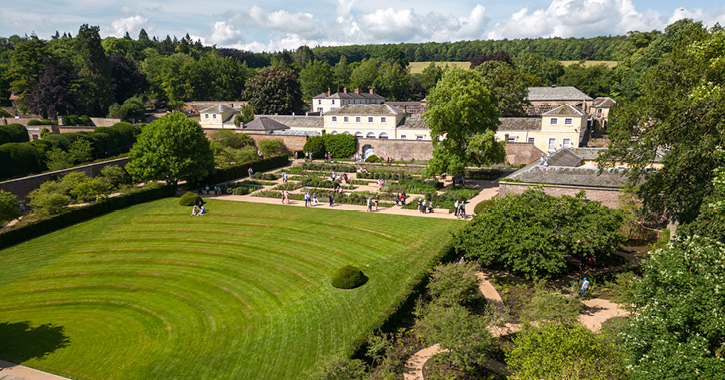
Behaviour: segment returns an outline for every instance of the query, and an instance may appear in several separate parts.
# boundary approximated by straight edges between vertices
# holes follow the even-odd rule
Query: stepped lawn
[[[450,220],[211,200],[207,203],[208,215],[191,218],[191,208],[179,206],[177,198],[169,198],[117,211],[0,251],[3,269],[0,284],[0,358],[76,379],[295,379],[325,357],[350,348],[354,339],[370,330],[374,320],[383,314],[414,276],[420,273],[463,223]],[[362,268],[370,280],[362,288],[341,291],[328,285],[332,274],[346,263]]]

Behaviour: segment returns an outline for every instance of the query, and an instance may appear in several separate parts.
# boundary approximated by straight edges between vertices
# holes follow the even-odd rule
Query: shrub
[[[111,183],[103,177],[98,177],[92,178],[80,183],[70,190],[70,193],[73,198],[79,202],[92,202],[104,197],[109,193],[112,187]]]
[[[240,149],[246,146],[254,146],[254,141],[248,135],[241,133],[237,133],[233,131],[229,130],[217,130],[211,133],[211,139],[221,144],[222,146],[234,149]]]
[[[24,143],[7,143],[0,146],[0,159],[3,163],[0,167],[0,177],[6,177],[19,176],[41,172],[44,168],[44,157],[38,149],[31,143],[26,142]]]
[[[545,290],[542,283],[538,283],[536,287],[535,294],[529,303],[527,303],[522,313],[522,320],[526,322],[544,322],[566,324],[571,325],[576,324],[582,307],[581,303],[577,297],[568,297],[558,292]]]
[[[380,162],[381,161],[379,157],[375,155],[371,155],[367,158],[366,158],[365,162],[372,163]]]
[[[364,380],[368,379],[365,362],[359,359],[354,359],[348,358],[342,355],[338,355],[325,360],[315,369],[304,374],[302,378],[306,380]]]
[[[495,180],[499,178],[502,174],[501,170],[497,169],[468,169],[465,173],[465,178],[477,180]]]
[[[35,214],[40,217],[45,217],[60,214],[66,206],[72,203],[70,196],[64,194],[51,192],[40,192],[34,195],[31,193],[32,198],[28,204],[32,207]]]
[[[41,120],[33,119],[31,120],[29,120],[27,124],[29,126],[34,126],[43,125],[43,124]]]
[[[312,136],[307,139],[303,148],[304,152],[311,152],[314,158],[323,158],[326,152],[324,140],[322,136]]]
[[[493,205],[493,200],[489,199],[488,200],[484,200],[478,203],[474,208],[474,213],[477,214],[481,213],[484,209],[484,208],[489,207]]]
[[[113,165],[102,167],[100,175],[106,179],[110,183],[112,187],[117,189],[121,187],[122,185],[131,183],[131,179],[130,175],[126,172],[124,168],[119,166]]]
[[[289,161],[288,157],[284,154],[279,156],[238,164],[222,169],[217,169],[214,174],[210,175],[201,182],[211,184],[216,184],[247,176],[248,174],[248,169],[251,167],[255,172],[252,178],[259,179],[268,179],[264,178],[254,177],[260,172],[278,168],[287,165]],[[270,173],[263,173],[273,175],[275,177],[271,179],[276,179],[280,177]]]
[[[265,139],[257,142],[258,148],[265,157],[269,157],[281,155],[287,155],[288,151],[287,147],[281,139]]]
[[[348,265],[339,269],[333,276],[331,281],[331,285],[336,288],[345,289],[351,289],[359,287],[365,284],[369,280],[360,269]]]
[[[192,206],[196,204],[202,203],[202,199],[198,194],[191,192],[186,192],[185,194],[180,197],[179,204],[182,206]]]
[[[29,136],[26,127],[21,124],[15,123],[14,124],[4,125],[0,125],[0,146],[6,143],[15,142],[20,143],[29,141]]]
[[[472,304],[476,299],[480,299],[479,282],[476,274],[477,270],[477,266],[472,263],[458,264],[456,263],[440,264],[434,268],[428,288],[435,302],[445,306],[449,306],[457,304],[466,305]]]
[[[247,195],[257,189],[255,188],[254,188],[246,186],[239,186],[237,187],[230,187],[226,189],[226,193],[228,194],[237,195]]]
[[[323,137],[325,150],[331,154],[333,158],[351,157],[357,150],[357,139],[355,136],[347,134],[338,134],[334,135],[326,134],[321,137]]]
[[[344,164],[314,163],[316,162],[306,162],[302,164],[302,170],[308,170],[328,172],[330,171],[340,172],[355,173],[357,169],[354,165]],[[324,174],[330,174],[326,173]]]
[[[0,191],[0,225],[1,225],[20,216],[21,214],[18,201],[16,197],[11,193],[1,190]]]

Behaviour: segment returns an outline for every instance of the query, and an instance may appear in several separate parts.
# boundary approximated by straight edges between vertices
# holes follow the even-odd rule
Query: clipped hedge
[[[278,168],[288,164],[289,160],[287,155],[282,155],[236,165],[221,169],[217,169],[214,174],[210,175],[200,183],[216,184],[248,176],[248,170],[251,166],[254,172],[260,172]]]
[[[344,134],[338,134],[334,135],[330,134],[326,134],[322,136],[324,141],[324,149],[331,154],[333,158],[338,158],[351,157],[357,150],[357,139],[354,135]]]
[[[69,226],[104,214],[109,212],[130,206],[172,196],[175,194],[176,189],[172,186],[162,186],[152,188],[140,189],[129,193],[106,199],[102,201],[85,206],[73,208],[52,217],[23,225],[19,227],[8,230],[0,234],[0,250],[10,246]]]
[[[187,192],[181,196],[179,201],[179,205],[184,206],[191,206],[196,205],[200,203],[202,203],[202,199],[198,194],[191,192]]]
[[[492,206],[494,203],[494,201],[490,199],[486,200],[484,200],[478,203],[474,208],[474,213],[477,214],[481,213],[481,211],[483,211],[485,207]]]
[[[344,164],[332,164],[322,163],[306,162],[302,164],[302,169],[304,170],[323,171],[327,172],[332,171],[338,172],[355,173],[357,170],[354,165]]]
[[[347,265],[337,270],[331,280],[331,285],[336,288],[343,289],[353,289],[361,286],[368,282],[368,277],[358,268]]]
[[[365,162],[372,163],[380,162],[382,161],[379,157],[375,155],[372,155],[365,159]]]

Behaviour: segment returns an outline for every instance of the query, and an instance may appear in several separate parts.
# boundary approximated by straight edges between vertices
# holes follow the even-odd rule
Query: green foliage
[[[327,151],[326,150],[325,144],[323,136],[312,136],[307,139],[303,148],[304,152],[311,152],[313,157],[317,159],[323,158]]]
[[[349,265],[347,265],[338,269],[333,276],[331,280],[331,285],[336,288],[343,289],[353,289],[361,286],[367,283],[368,279],[360,269]]]
[[[234,131],[221,129],[215,131],[211,133],[211,139],[220,143],[222,146],[235,149],[239,149],[248,146],[254,146],[254,141],[248,135],[241,133],[235,133]]]
[[[288,164],[289,160],[285,154],[280,156],[272,157],[254,161],[241,163],[221,169],[217,169],[213,174],[203,179],[201,183],[216,184],[247,176],[249,167],[253,168],[254,172],[253,178],[262,179],[266,179],[270,178],[273,180],[280,177],[272,173],[259,173],[284,166]]]
[[[336,356],[326,360],[315,370],[309,372],[304,375],[302,379],[309,380],[364,380],[368,379],[368,375],[366,371],[366,364],[361,360],[347,358],[343,356]]]
[[[481,259],[481,263],[486,266],[501,267],[529,278],[541,276],[557,276],[567,272],[567,263],[569,255],[579,258],[595,255],[609,255],[623,240],[620,229],[622,217],[618,211],[609,209],[598,202],[589,201],[580,196],[572,197],[568,196],[556,197],[546,195],[542,190],[530,189],[519,195],[512,195],[494,199],[493,204],[474,217],[474,221],[463,232],[456,236],[454,245],[459,253],[464,253],[468,259]]]
[[[520,72],[510,63],[499,61],[487,61],[476,67],[476,70],[480,72],[487,81],[490,89],[497,101],[496,106],[500,114],[504,117],[520,117],[526,115],[524,108],[528,103],[527,97],[528,93],[528,84],[525,80],[525,76]]]
[[[113,118],[117,118],[123,120],[133,120],[140,121],[144,120],[145,112],[145,106],[142,100],[137,97],[129,97],[122,105],[116,104],[110,105],[108,117]]]
[[[478,71],[466,70],[454,67],[445,71],[442,79],[435,88],[427,97],[428,108],[423,117],[430,127],[433,146],[433,157],[429,162],[427,172],[431,175],[446,173],[453,175],[463,174],[466,166],[475,165],[479,166],[503,161],[505,154],[502,143],[497,142],[493,139],[499,123],[495,96],[489,89],[488,83]],[[445,139],[438,141],[444,135]]]
[[[21,214],[18,200],[13,194],[3,190],[0,190],[0,226],[20,216]]]
[[[310,101],[315,96],[327,91],[329,88],[333,87],[333,74],[332,67],[327,62],[316,60],[307,63],[300,73],[301,88],[303,97],[306,101]]]
[[[478,203],[474,208],[474,213],[477,214],[484,212],[485,212],[486,208],[489,207],[493,206],[494,202],[493,200],[489,199],[488,200],[484,200]]]
[[[281,155],[287,155],[289,152],[287,147],[284,143],[282,139],[264,139],[257,142],[258,150],[266,157],[271,157]]]
[[[70,190],[70,195],[79,202],[83,203],[86,202],[93,202],[105,197],[111,191],[112,185],[103,177],[95,177],[87,180],[76,185],[74,188]]]
[[[302,169],[304,170],[321,171],[325,172],[332,171],[339,172],[356,173],[356,168],[354,165],[342,164],[314,163],[316,162],[306,162],[302,164]]]
[[[198,124],[181,113],[172,113],[145,126],[131,150],[130,155],[132,161],[126,165],[126,169],[136,181],[161,180],[176,182],[182,179],[193,183],[209,175],[214,169],[214,159],[211,149],[202,129]]]
[[[420,334],[429,344],[440,343],[441,349],[449,349],[448,353],[442,354],[447,361],[464,370],[471,371],[482,366],[490,357],[496,343],[488,330],[486,321],[483,317],[471,314],[465,307],[455,304],[448,307],[433,304],[425,311],[423,316],[418,322]]]
[[[697,235],[711,238],[719,241],[725,243],[725,191],[721,190],[716,190],[713,195],[709,196],[704,199],[699,213],[697,217],[693,222],[679,226],[677,231],[678,235],[689,236]]]
[[[179,205],[184,206],[190,206],[197,205],[202,203],[202,199],[198,194],[191,192],[187,192],[181,196],[179,200]]]
[[[246,124],[254,120],[255,112],[255,111],[254,107],[250,104],[245,104],[240,107],[240,123],[245,124]]]
[[[610,283],[609,286],[612,290],[614,294],[613,295],[612,300],[620,305],[625,309],[631,312],[635,311],[635,304],[636,300],[635,285],[640,278],[632,272],[624,272],[617,275],[614,282]]]
[[[346,134],[338,134],[334,135],[326,134],[322,136],[324,140],[324,149],[331,154],[333,158],[344,158],[353,156],[357,150],[357,139],[355,136]]]
[[[52,171],[60,170],[72,167],[78,164],[87,162],[91,160],[93,148],[90,141],[82,138],[79,138],[71,143],[70,147],[67,152],[59,148],[56,148],[47,153],[46,167]]]
[[[559,292],[545,289],[543,283],[538,283],[536,287],[535,293],[530,302],[526,304],[524,309],[521,314],[521,318],[525,322],[531,323],[535,322],[539,323],[544,322],[571,325],[578,323],[578,318],[582,308],[582,304],[578,298],[564,295]]]
[[[0,159],[3,163],[0,167],[0,177],[22,176],[32,173],[40,173],[44,168],[44,157],[40,151],[31,143],[7,143],[0,146]]]
[[[632,319],[631,330],[626,335],[625,343],[634,379],[647,379],[677,378],[684,379],[717,379],[722,377],[724,362],[723,354],[725,347],[725,299],[722,295],[722,285],[725,281],[725,248],[723,244],[707,238],[692,237],[651,252],[650,259],[645,261],[641,280],[635,281],[635,301],[637,312]]]
[[[131,178],[124,168],[114,165],[109,165],[102,168],[100,174],[114,189],[118,189],[122,186],[131,183]]]
[[[7,143],[18,142],[16,143],[29,142],[29,137],[28,132],[25,126],[16,123],[14,124],[4,125],[0,125],[0,145]]]
[[[624,354],[605,339],[591,332],[582,325],[575,325],[571,326],[558,324],[545,323],[537,327],[525,325],[522,331],[517,334],[513,341],[513,347],[506,352],[507,364],[518,379],[527,380],[594,379],[600,380],[623,379],[628,378],[624,363]]]
[[[373,155],[368,156],[365,160],[365,162],[372,163],[381,162],[382,160],[377,156],[373,154]]]
[[[613,70],[605,65],[597,65],[587,66],[580,62],[566,67],[563,75],[559,78],[558,85],[565,86],[574,86],[589,96],[594,97],[611,96],[614,83]]]
[[[261,114],[283,114],[302,113],[306,109],[306,105],[303,101],[299,80],[293,71],[277,66],[273,66],[261,70],[255,75],[247,81],[244,91],[244,96],[254,108],[255,111]]]
[[[33,191],[29,196],[30,200],[29,204],[33,209],[35,216],[42,217],[46,217],[58,214],[62,212],[64,208],[72,202],[71,198],[68,195],[51,192],[40,192],[33,194]]]
[[[435,302],[445,306],[450,306],[458,304],[466,306],[470,306],[475,301],[481,298],[479,287],[479,281],[476,274],[478,270],[477,266],[473,263],[465,263],[463,264],[453,263],[441,264],[435,267],[428,285],[428,289],[432,296]]]

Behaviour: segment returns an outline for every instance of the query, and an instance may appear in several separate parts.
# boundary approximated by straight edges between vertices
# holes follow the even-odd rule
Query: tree
[[[3,225],[7,222],[17,218],[22,215],[21,214],[17,198],[13,194],[3,190],[0,190],[0,225]]]
[[[525,116],[524,106],[528,104],[527,96],[528,94],[528,86],[522,73],[516,70],[510,63],[498,61],[487,61],[477,66],[476,70],[480,71],[489,84],[491,90],[496,97],[497,101],[497,108],[501,115],[505,117],[521,117]]]
[[[257,145],[259,150],[263,155],[265,157],[271,157],[279,155],[287,154],[288,150],[284,142],[280,139],[266,139],[258,141]]]
[[[126,165],[126,169],[136,181],[161,180],[166,180],[176,183],[180,180],[194,183],[209,175],[214,169],[214,158],[202,128],[193,120],[180,113],[175,112],[167,115],[145,126],[137,139],[130,152],[131,162]]]
[[[302,93],[305,100],[310,101],[315,96],[326,91],[333,86],[333,74],[332,67],[327,62],[317,60],[309,63],[301,70],[300,75]]]
[[[142,94],[149,86],[145,76],[140,70],[138,66],[131,60],[120,54],[114,54],[109,57],[111,69],[111,82],[113,86],[113,91],[115,100],[120,103],[133,96]]]
[[[376,59],[372,58],[370,59],[364,60],[357,65],[352,71],[350,75],[350,83],[353,87],[358,88],[362,91],[367,91],[375,86],[376,80],[379,75],[379,69],[382,63]]]
[[[31,112],[38,114],[45,118],[55,119],[59,115],[66,114],[74,108],[76,94],[72,91],[74,82],[77,78],[72,68],[62,60],[58,60],[46,59],[44,69],[33,89],[27,99],[27,104]]]
[[[481,260],[482,265],[503,268],[528,278],[543,276],[556,276],[566,273],[569,255],[580,260],[592,255],[599,256],[609,255],[622,241],[620,226],[622,218],[619,212],[601,205],[601,203],[584,199],[582,194],[575,197],[568,196],[556,197],[545,194],[541,189],[530,189],[519,195],[511,195],[496,199],[477,214],[471,224],[454,237],[454,247],[459,254],[464,254],[470,260]]]
[[[122,105],[114,104],[109,107],[109,117],[125,120],[143,121],[145,116],[145,106],[142,100],[137,97],[129,97]]]
[[[725,362],[725,300],[721,288],[725,280],[725,248],[723,244],[707,238],[695,237],[671,244],[665,248],[651,252],[649,260],[645,261],[642,278],[635,282],[635,301],[637,312],[632,319],[631,328],[625,337],[625,345],[631,366],[633,379],[721,379]]]
[[[544,323],[536,327],[527,324],[513,339],[513,347],[505,352],[507,357],[506,363],[514,373],[515,378],[525,380],[589,379],[594,380],[628,379],[627,372],[624,366],[624,356],[622,352],[610,343],[602,336],[594,334],[580,324],[571,326],[552,323]]]
[[[83,105],[85,113],[94,116],[104,116],[108,107],[114,102],[113,87],[111,80],[111,65],[102,46],[98,26],[91,26],[84,24],[80,28],[78,33],[74,40],[74,64],[78,70],[78,74],[81,79],[81,87],[79,91],[80,98],[78,104]]]
[[[422,85],[426,92],[426,93],[433,89],[437,85],[438,81],[442,78],[443,73],[443,69],[434,62],[431,62],[422,72],[420,76],[420,80]]]
[[[725,87],[725,65],[721,64],[725,51],[725,31],[708,33],[700,29],[684,34],[683,39],[677,42],[671,53],[656,66],[648,70],[642,80],[643,95],[635,100],[616,107],[610,119],[608,131],[611,142],[608,150],[599,158],[602,166],[611,166],[623,162],[627,164],[630,183],[644,182],[639,186],[638,195],[642,201],[645,214],[662,215],[673,221],[684,223],[692,221],[697,217],[703,200],[713,192],[714,169],[725,164],[724,159],[714,154],[719,146],[725,146],[725,136],[722,119],[725,112],[725,99],[722,95]],[[648,169],[653,161],[663,156],[661,169],[654,171]]]
[[[234,121],[236,126],[239,127],[240,124],[246,124],[254,120],[255,116],[255,112],[253,106],[249,104],[245,104],[240,107],[240,114],[236,115]]]
[[[286,69],[277,66],[274,66],[263,69],[249,80],[244,91],[244,96],[254,108],[255,111],[264,114],[283,114],[302,113],[306,109],[306,105],[302,99],[302,95],[299,80],[292,70]]]
[[[582,61],[566,67],[564,73],[559,79],[558,84],[562,86],[572,86],[576,87],[583,92],[593,97],[611,96],[614,83],[613,73],[611,69],[605,65],[601,65],[585,66]]]
[[[466,306],[470,306],[474,301],[481,298],[479,287],[479,281],[476,273],[478,270],[476,265],[472,263],[466,263],[462,265],[455,263],[441,264],[435,267],[431,275],[431,279],[428,285],[428,290],[433,297],[435,302],[445,306],[449,306],[459,304]]]
[[[423,116],[430,128],[433,147],[433,157],[429,162],[427,173],[433,175],[444,173],[451,175],[462,175],[467,165],[483,165],[502,161],[505,155],[503,145],[493,139],[499,123],[495,96],[491,93],[485,80],[479,72],[452,67],[446,70],[441,80],[427,98],[428,109]]]
[[[236,133],[230,130],[215,130],[210,136],[212,140],[219,142],[222,146],[227,147],[234,149],[238,149],[242,148],[246,146],[254,146],[254,141],[248,135],[241,133]]]
[[[577,297],[567,296],[560,293],[562,292],[547,290],[544,286],[544,281],[536,282],[535,293],[530,302],[526,304],[521,314],[522,321],[529,323],[538,323],[545,322],[569,325],[574,325],[578,323],[578,318],[582,308],[582,304]]]
[[[374,87],[377,88],[377,92],[391,101],[402,101],[411,99],[413,90],[412,83],[412,79],[406,67],[401,66],[395,62],[387,62],[382,64],[379,69],[378,76],[375,80]]]
[[[83,138],[79,138],[72,142],[67,152],[59,148],[55,148],[49,152],[47,154],[46,166],[52,171],[60,170],[72,167],[78,164],[90,161],[92,157],[93,148],[91,142]]]
[[[346,60],[345,56],[341,56],[338,63],[335,65],[334,69],[333,88],[336,93],[340,89],[348,86],[349,82],[350,82],[351,70]]]
[[[334,135],[328,134],[324,134],[322,137],[324,141],[324,147],[323,154],[328,151],[332,156],[334,158],[344,158],[353,156],[357,150],[357,139],[355,136],[347,134],[338,134]],[[310,150],[313,154],[317,153],[316,148]]]
[[[303,148],[304,151],[312,153],[312,158],[323,158],[326,152],[327,152],[323,136],[312,136],[307,139]]]
[[[515,56],[512,61],[515,67],[523,74],[528,86],[548,86],[557,84],[558,80],[564,73],[565,67],[558,61],[533,52],[523,51]]]
[[[6,76],[9,80],[10,88],[12,92],[21,97],[31,92],[36,83],[39,76],[43,71],[44,60],[48,58],[48,54],[45,42],[34,35],[33,35],[25,41],[18,43],[14,48],[12,58]]]

